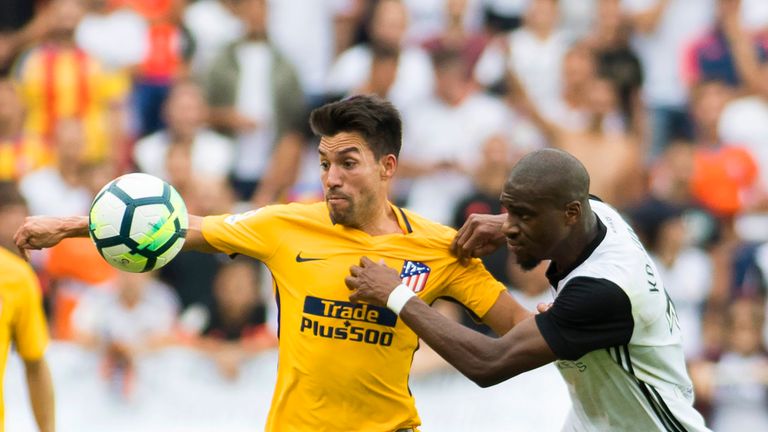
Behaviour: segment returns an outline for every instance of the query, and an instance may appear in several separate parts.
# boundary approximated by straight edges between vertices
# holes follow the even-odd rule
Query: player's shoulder
[[[31,287],[35,287],[36,277],[31,266],[19,256],[7,249],[0,247],[0,273],[4,278],[1,278],[13,284],[17,290],[20,286]]]
[[[399,208],[406,220],[407,228],[412,232],[408,233],[417,237],[432,241],[437,245],[443,245],[447,247],[452,241],[456,234],[456,230],[453,228],[429,219],[419,214],[403,208]]]

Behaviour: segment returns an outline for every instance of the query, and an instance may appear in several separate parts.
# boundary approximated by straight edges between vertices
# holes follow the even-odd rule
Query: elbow
[[[477,362],[475,367],[465,373],[465,375],[477,385],[482,388],[490,387],[505,381],[510,378],[518,374],[516,373],[510,373],[507,367],[506,369],[500,359],[494,359],[494,360],[483,362]]]

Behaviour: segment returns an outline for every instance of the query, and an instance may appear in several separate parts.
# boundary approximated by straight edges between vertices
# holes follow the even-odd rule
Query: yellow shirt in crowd
[[[27,52],[21,56],[15,67],[15,77],[27,113],[25,127],[26,131],[43,137],[47,140],[51,139],[57,120],[64,118],[76,118],[82,120],[85,134],[85,156],[88,161],[99,161],[110,155],[112,143],[110,110],[116,105],[123,102],[131,85],[128,75],[122,71],[108,71],[102,64],[79,49],[42,45]]]

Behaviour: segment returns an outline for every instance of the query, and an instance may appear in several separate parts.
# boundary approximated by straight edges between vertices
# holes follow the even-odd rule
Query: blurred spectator
[[[540,114],[519,83],[516,76],[508,74],[510,92],[508,99],[509,103],[528,113],[553,146],[571,153],[583,163],[590,175],[590,192],[610,204],[619,208],[629,206],[641,199],[645,192],[645,171],[643,166],[641,149],[636,137],[608,128],[606,119],[615,118],[618,105],[618,99],[612,82],[599,78],[590,79],[583,87],[584,108],[581,112],[584,116],[584,127],[573,130],[566,129],[558,123],[547,120]],[[610,160],[612,164],[606,165],[605,160]]]
[[[655,159],[673,138],[690,138],[692,134],[686,108],[687,91],[680,67],[680,56],[686,44],[693,38],[699,35],[713,22],[715,0],[621,0],[624,11],[628,13],[634,30],[633,44],[640,58],[644,73],[643,95],[649,115],[650,141],[650,158]]]
[[[483,4],[485,0],[461,0],[457,1],[433,0],[403,0],[408,9],[411,20],[406,38],[410,43],[421,44],[437,36],[456,24],[451,21],[456,17],[455,12],[460,12],[460,25],[469,35],[481,32],[485,33],[483,26]]]
[[[202,89],[192,81],[182,80],[174,84],[164,104],[163,115],[167,128],[154,133],[138,141],[133,150],[134,160],[141,171],[169,181],[169,174],[166,170],[168,155],[171,150],[187,153],[191,164],[190,169],[197,175],[227,179],[234,162],[234,144],[227,138],[205,127],[205,123],[208,116],[208,109]]]
[[[468,28],[466,19],[471,3],[477,3],[470,0],[447,0],[443,7],[447,22],[443,30],[422,42],[425,49],[432,53],[442,50],[450,50],[460,52],[467,68],[467,73],[470,77],[488,41],[488,37],[484,33]]]
[[[435,95],[404,112],[404,143],[398,170],[400,176],[413,179],[405,207],[430,219],[447,225],[451,223],[458,201],[471,191],[470,174],[480,161],[483,143],[492,136],[501,132],[506,118],[506,107],[499,101],[475,91],[465,72],[465,65],[459,52],[443,51],[433,55],[435,82]]]
[[[694,40],[682,55],[683,66],[686,82],[691,86],[707,81],[719,81],[736,88],[745,86],[745,78],[737,65],[743,55],[738,50],[751,50],[748,61],[753,61],[765,62],[768,58],[768,38],[764,35],[753,37],[747,33],[741,25],[739,15],[741,0],[718,0],[714,27],[710,29],[702,36]],[[739,40],[746,39],[746,43]]]
[[[484,18],[486,29],[492,35],[496,35],[516,30],[522,23],[522,18],[528,5],[531,0],[483,0]]]
[[[223,376],[232,380],[238,378],[240,365],[251,356],[265,349],[277,346],[277,339],[266,326],[266,308],[260,296],[260,278],[257,263],[244,259],[238,259],[223,266],[216,276],[213,288],[214,303],[210,309],[197,346],[210,355],[216,363]]]
[[[204,78],[216,57],[223,48],[243,36],[244,28],[242,21],[236,14],[235,4],[237,0],[199,0],[190,3],[185,9],[183,17],[184,25],[190,32],[195,42],[195,50],[190,64],[193,74],[198,77]],[[296,27],[291,27],[294,31]]]
[[[458,202],[453,217],[452,226],[458,229],[462,227],[471,214],[500,214],[505,212],[499,199],[509,171],[513,163],[513,157],[510,153],[510,146],[502,136],[493,136],[483,143],[481,152],[482,160],[473,171],[472,181],[473,185],[472,190]],[[495,279],[509,286],[508,268],[509,252],[506,247],[496,249],[493,253],[482,257],[482,262]]]
[[[88,10],[78,25],[75,34],[77,45],[90,55],[97,59],[109,69],[120,69],[133,67],[141,63],[146,56],[149,48],[149,29],[147,21],[140,15],[127,7],[111,8],[109,0],[83,0]]]
[[[75,333],[75,341],[87,347],[99,350],[104,354],[102,369],[106,379],[115,385],[114,389],[119,395],[130,397],[136,357],[146,352],[163,346],[172,340],[172,328],[174,324],[177,310],[175,300],[166,286],[154,280],[151,274],[119,272],[116,289],[111,291],[92,290],[82,297],[72,316]]]
[[[336,54],[333,30],[335,18],[349,7],[350,0],[271,0],[269,6],[270,10],[268,31],[270,39],[295,68],[310,107],[314,108],[326,102],[326,79]]]
[[[560,103],[563,76],[562,71],[562,64],[568,45],[567,37],[558,29],[559,9],[558,0],[532,0],[526,10],[522,27],[490,43],[481,57],[474,72],[475,80],[485,87],[497,87],[504,84],[505,75],[508,71],[516,75],[525,90],[530,96],[532,102],[542,115],[553,120],[552,113]]]
[[[751,203],[759,172],[753,157],[746,149],[729,143],[721,143],[718,131],[719,119],[724,107],[732,97],[732,90],[720,82],[713,81],[700,84],[693,90],[691,97],[691,114],[696,126],[696,143],[694,157],[694,170],[691,182],[693,194],[697,200],[715,214],[730,221],[734,215],[746,209]]]
[[[620,0],[598,0],[594,28],[584,41],[584,45],[593,50],[597,64],[597,74],[612,81],[616,87],[620,98],[620,105],[626,125],[632,130],[639,133],[642,129],[642,122],[645,116],[642,110],[643,105],[640,96],[640,89],[643,83],[642,64],[629,44],[630,29],[629,22],[622,14]]]
[[[17,181],[26,174],[34,170],[50,164],[51,155],[49,150],[39,138],[23,131],[23,108],[15,84],[7,78],[0,77],[0,180],[12,180]]]
[[[246,36],[226,48],[214,62],[208,82],[208,97],[212,108],[211,115],[212,124],[233,134],[237,143],[236,159],[233,172],[233,184],[240,199],[253,201],[255,205],[260,206],[273,201],[295,181],[303,147],[303,132],[306,126],[304,99],[300,85],[294,69],[267,39],[267,0],[241,0],[237,7],[238,14],[245,22]]]
[[[115,147],[123,143],[123,106],[129,83],[126,75],[107,70],[103,64],[75,45],[74,33],[85,11],[80,0],[54,0],[49,11],[50,24],[44,41],[28,50],[15,64],[15,74],[26,110],[25,128],[29,133],[38,134],[48,140],[52,139],[59,119],[73,117],[81,120],[84,126],[85,158],[91,161],[101,160],[113,156],[120,156],[120,150]]]
[[[400,54],[399,50],[386,46],[379,45],[371,47],[371,64],[369,77],[360,88],[354,89],[351,93],[362,94],[374,94],[386,99],[397,77]]]
[[[138,136],[144,136],[154,132],[163,127],[161,108],[164,101],[174,80],[188,75],[188,64],[195,50],[194,40],[182,22],[182,15],[186,0],[113,0],[113,4],[128,6],[144,17],[149,22],[148,37],[148,48],[145,56],[135,72],[134,94],[136,115],[139,121]]]
[[[2,5],[3,12],[0,16],[0,75],[7,73],[11,66],[16,55],[28,44],[41,38],[47,29],[50,20],[45,5],[50,2],[46,0],[37,1],[23,0],[5,0]]]
[[[431,93],[433,86],[433,76],[427,54],[418,47],[406,45],[405,39],[408,23],[407,8],[398,0],[380,0],[375,4],[369,29],[371,39],[369,43],[355,45],[340,54],[329,73],[328,80],[328,92],[337,95],[346,95],[362,87],[371,79],[372,69],[373,46],[379,46],[398,52],[397,73],[387,96],[389,100],[399,108],[404,108],[427,97]]]
[[[762,325],[765,318],[763,299],[744,297],[735,301],[728,311],[724,338],[725,350],[715,363],[700,363],[692,366],[692,377],[696,386],[697,398],[712,405],[710,427],[719,432],[734,432],[748,430],[768,430],[768,371],[768,355],[762,341]]]
[[[192,306],[208,308],[213,304],[212,287],[214,283],[214,279],[219,269],[229,258],[222,254],[210,254],[193,251],[183,251],[159,271],[161,279],[173,288],[180,302],[181,309],[185,311]],[[221,214],[233,212],[234,194],[229,185],[224,179],[213,177],[196,176],[192,181],[191,188],[184,197],[189,214]]]
[[[683,337],[683,348],[687,358],[696,358],[703,350],[703,344],[701,339],[704,310],[712,287],[713,275],[713,262],[705,251],[690,244],[691,238],[683,207],[650,196],[640,205],[629,210],[630,219],[634,228],[656,264],[659,276],[664,282],[665,289],[674,303]]]
[[[20,182],[20,188],[29,205],[30,213],[34,215],[45,215],[68,216],[87,214],[89,209],[92,197],[85,187],[82,168],[85,162],[85,134],[82,122],[75,118],[62,118],[57,120],[52,138],[55,157],[54,165],[31,172],[22,178]]]

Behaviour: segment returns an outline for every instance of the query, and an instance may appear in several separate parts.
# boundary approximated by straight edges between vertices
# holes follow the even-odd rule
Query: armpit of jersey
[[[537,325],[547,343],[559,359],[575,360],[594,350],[628,343],[632,336],[634,325],[630,299],[620,287],[609,280],[589,277],[576,277],[566,284],[548,311],[535,316]]]

